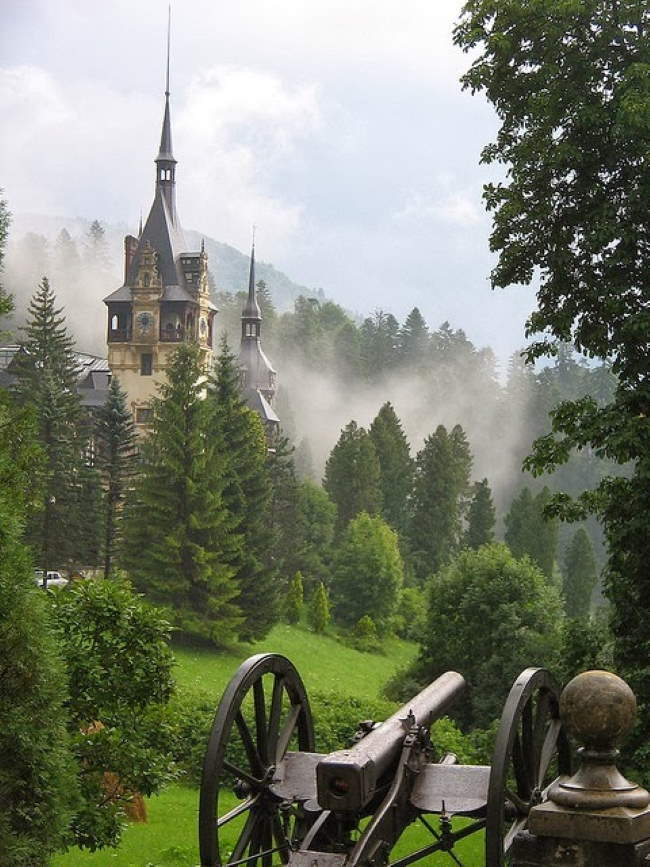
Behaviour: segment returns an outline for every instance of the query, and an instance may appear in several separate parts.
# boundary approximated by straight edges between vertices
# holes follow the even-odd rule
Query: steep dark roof
[[[107,359],[86,353],[78,352],[74,353],[77,366],[77,388],[82,406],[89,408],[102,406],[107,399],[111,373]],[[20,345],[13,344],[0,346],[0,385],[6,388],[10,387],[15,380],[15,376],[12,372],[11,364],[16,353],[20,351]]]
[[[248,406],[253,410],[258,413],[264,422],[280,423],[280,419],[271,406],[258,389],[251,388],[244,391],[244,398]]]

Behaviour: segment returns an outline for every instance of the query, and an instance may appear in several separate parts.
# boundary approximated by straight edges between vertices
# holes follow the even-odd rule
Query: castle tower
[[[145,427],[151,420],[150,401],[165,378],[165,370],[179,341],[192,341],[199,345],[206,368],[212,362],[214,305],[209,298],[207,255],[204,250],[188,252],[176,209],[176,160],[173,155],[171,130],[169,90],[169,35],[168,31],[165,104],[159,152],[156,158],[155,196],[148,217],[137,238],[130,235],[125,237],[124,284],[104,300],[108,309],[108,365],[125,391],[136,425]]]
[[[270,436],[279,428],[279,419],[272,406],[276,388],[277,373],[263,351],[261,344],[261,329],[262,317],[256,294],[255,275],[255,248],[253,239],[250,265],[248,295],[241,317],[242,328],[239,361],[240,376],[245,399],[249,406],[260,415]]]

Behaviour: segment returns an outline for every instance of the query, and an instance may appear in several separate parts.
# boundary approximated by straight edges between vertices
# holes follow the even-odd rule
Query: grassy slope
[[[415,646],[394,640],[388,644],[386,656],[364,654],[342,645],[329,636],[317,636],[301,628],[279,625],[274,628],[267,639],[244,649],[240,653],[219,654],[203,649],[179,648],[175,650],[178,663],[177,678],[180,685],[214,694],[216,704],[226,684],[242,660],[253,653],[276,652],[284,654],[294,663],[309,690],[336,690],[341,694],[376,698],[384,682],[398,669],[406,665],[414,656]],[[109,850],[92,854],[74,850],[53,860],[54,867],[184,867],[198,866],[197,831],[198,791],[171,785],[159,796],[148,801],[149,821],[143,825],[128,825],[120,849],[114,852]],[[462,843],[458,851],[467,867],[483,864],[480,854],[480,840],[470,838]],[[427,845],[427,836],[414,829],[408,835],[416,834],[417,842],[410,849],[405,841],[400,843],[393,856],[404,855],[418,845]],[[430,864],[450,863],[448,856],[440,855],[426,861]]]

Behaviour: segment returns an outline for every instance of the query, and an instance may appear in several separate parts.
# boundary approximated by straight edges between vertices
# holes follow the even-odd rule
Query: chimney
[[[128,273],[139,243],[138,239],[131,235],[126,235],[124,241],[125,262],[124,273],[124,283],[126,284],[128,277]]]

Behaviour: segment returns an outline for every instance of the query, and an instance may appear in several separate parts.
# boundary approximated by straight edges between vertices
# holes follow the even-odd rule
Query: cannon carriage
[[[488,766],[460,765],[452,754],[435,756],[428,731],[434,721],[444,715],[466,687],[463,677],[447,671],[384,722],[363,721],[350,747],[327,755],[316,753],[312,718],[306,689],[295,667],[283,655],[268,653],[251,657],[240,666],[224,693],[217,710],[204,761],[199,810],[199,841],[202,867],[290,864],[294,867],[356,867],[362,865],[404,867],[443,850],[455,864],[463,864],[454,850],[458,840],[484,829],[485,865],[497,867],[506,863],[516,833],[525,828],[531,807],[544,801],[552,780],[570,773],[570,747],[559,718],[559,692],[547,670],[529,667],[516,680],[506,700],[496,738],[492,763]],[[412,822],[419,822],[430,834],[430,843],[396,859],[390,856],[395,845]],[[237,831],[227,846],[223,837],[235,826]],[[464,817],[463,824],[451,823],[454,817]]]

